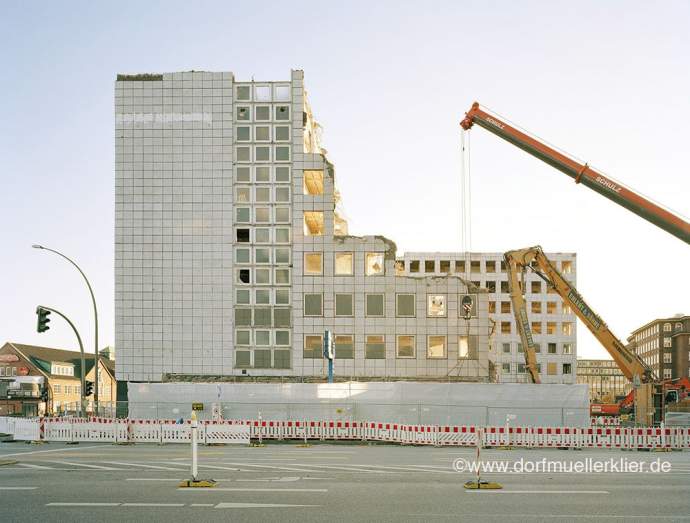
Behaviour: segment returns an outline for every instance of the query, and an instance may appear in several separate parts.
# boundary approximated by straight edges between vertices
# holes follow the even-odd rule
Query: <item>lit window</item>
[[[322,358],[323,350],[323,339],[321,335],[306,335],[305,338],[303,356],[306,359],[318,359]]]
[[[501,333],[504,334],[510,334],[511,332],[511,322],[501,322]]]
[[[531,302],[531,312],[537,314],[542,312],[542,303],[537,301],[538,302]]]
[[[553,335],[555,335],[557,330],[557,326],[556,322],[547,322],[546,334]]]
[[[501,304],[501,313],[510,313],[511,311],[511,302],[507,301],[502,301]]]
[[[573,334],[573,324],[569,322],[563,322],[562,325],[562,335],[569,336]]]
[[[321,275],[323,272],[323,268],[322,259],[323,255],[319,252],[320,253],[304,253],[304,275]]]
[[[385,345],[384,336],[380,335],[370,335],[366,336],[365,355],[365,359],[385,359]]]
[[[427,358],[446,358],[446,336],[428,336]]]
[[[547,314],[555,314],[556,312],[556,302],[546,302],[547,312]]]
[[[304,190],[304,195],[322,195],[324,187],[323,180],[323,170],[303,170]]]
[[[532,322],[531,325],[531,329],[534,334],[541,334],[542,332],[542,323],[540,322]]]
[[[335,266],[334,271],[336,276],[351,275],[353,274],[353,253],[347,252],[336,252],[335,255]]]
[[[248,187],[237,187],[235,190],[235,203],[249,203],[251,200],[251,189]]]
[[[396,358],[415,358],[415,337],[410,335],[397,335],[397,339]]]
[[[458,336],[458,359],[477,359],[477,336],[473,335],[468,336]]]
[[[548,362],[547,365],[547,374],[550,375],[557,375],[557,363],[555,362]]]
[[[384,275],[384,257],[383,253],[365,253],[365,273],[367,276],[378,275]]]
[[[305,236],[319,236],[324,234],[325,225],[324,224],[324,213],[321,211],[304,211],[304,232]]]
[[[428,308],[427,313],[429,317],[446,317],[446,295],[428,295],[427,299],[428,303]]]
[[[572,261],[565,260],[561,262],[561,269],[564,274],[568,274],[572,273]]]

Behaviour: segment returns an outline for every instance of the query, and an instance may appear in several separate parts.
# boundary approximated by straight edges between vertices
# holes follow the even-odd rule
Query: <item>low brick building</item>
[[[25,416],[54,415],[78,410],[81,393],[81,361],[79,352],[7,342],[0,349],[0,415],[21,415]],[[116,400],[115,361],[102,357],[99,361],[99,401],[103,404],[110,404]],[[86,380],[94,382],[94,374],[93,355],[85,354]],[[88,400],[94,400],[92,395]]]

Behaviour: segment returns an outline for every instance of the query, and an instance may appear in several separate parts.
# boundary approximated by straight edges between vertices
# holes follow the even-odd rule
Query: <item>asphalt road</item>
[[[646,519],[657,521],[690,521],[690,452],[657,453],[610,450],[561,451],[557,450],[483,450],[483,466],[507,466],[501,473],[484,473],[481,477],[502,483],[503,490],[467,491],[461,485],[475,476],[474,472],[455,472],[453,462],[465,467],[474,462],[474,449],[344,444],[302,448],[294,444],[269,444],[261,448],[222,446],[200,448],[200,477],[219,480],[216,489],[178,489],[178,482],[189,477],[190,448],[185,445],[151,445],[121,446],[83,443],[73,446],[55,443],[35,446],[22,443],[0,443],[0,463],[16,459],[17,463],[0,465],[0,521],[166,521],[356,521],[630,521]],[[578,471],[578,463],[589,472],[568,472],[568,468]],[[596,466],[607,467],[607,472],[594,472]],[[665,472],[649,472],[654,466]],[[550,462],[552,471],[543,471]],[[539,472],[525,472],[542,467]]]

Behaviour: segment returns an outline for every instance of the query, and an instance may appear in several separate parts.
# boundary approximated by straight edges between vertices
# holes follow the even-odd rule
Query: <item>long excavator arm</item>
[[[468,130],[475,124],[502,138],[571,177],[578,183],[584,185],[679,238],[690,245],[690,223],[670,212],[644,197],[612,180],[585,164],[581,163],[510,125],[497,116],[480,107],[479,103],[475,102],[460,124],[463,129]]]
[[[563,299],[608,352],[626,377],[635,383],[652,383],[655,379],[650,368],[637,355],[626,348],[623,344],[611,331],[606,324],[589,306],[575,288],[556,268],[547,257],[539,246],[505,252],[504,257],[509,277],[509,288],[517,327],[523,344],[526,364],[533,382],[539,383],[534,347],[524,297],[524,273],[529,268],[536,273]]]

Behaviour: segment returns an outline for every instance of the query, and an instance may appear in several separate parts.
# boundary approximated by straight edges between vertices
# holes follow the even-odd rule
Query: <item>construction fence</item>
[[[450,446],[476,446],[479,438],[483,447],[566,448],[654,449],[690,449],[690,428],[558,427],[545,427],[417,425],[363,421],[285,421],[256,419],[252,420],[204,420],[199,423],[199,441],[203,444],[248,444],[252,441],[274,440],[369,441],[415,445]],[[12,434],[15,440],[71,442],[148,443],[189,443],[191,439],[191,425],[189,420],[119,419],[109,418],[24,418],[0,417],[0,433]]]

